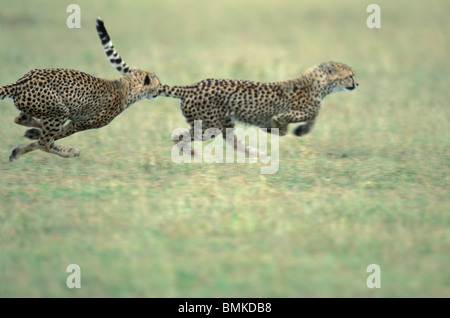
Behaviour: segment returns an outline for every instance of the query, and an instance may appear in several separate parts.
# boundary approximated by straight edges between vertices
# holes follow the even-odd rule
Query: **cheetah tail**
[[[96,28],[104,50],[111,64],[119,73],[123,75],[127,73],[131,70],[126,63],[122,59],[116,51],[108,33],[105,27],[102,19],[99,16],[96,20]]]
[[[160,83],[158,90],[158,96],[172,97],[173,98],[181,99],[185,98],[188,94],[192,94],[192,87],[188,86],[173,86],[167,85]]]
[[[0,100],[2,100],[7,97],[12,97],[12,93],[14,92],[11,92],[10,87],[13,85],[9,84],[11,85],[5,85],[7,86],[0,87]]]

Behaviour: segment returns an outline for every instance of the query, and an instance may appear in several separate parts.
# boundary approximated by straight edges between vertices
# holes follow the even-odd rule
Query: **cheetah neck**
[[[143,97],[139,92],[136,92],[136,88],[130,80],[124,76],[112,82],[115,89],[119,99],[123,101],[122,104],[122,110],[127,108],[128,107],[132,104],[144,98]]]
[[[298,90],[305,91],[309,91],[311,95],[316,101],[320,102],[329,94],[333,93],[333,89],[335,85],[323,71],[323,70],[318,67],[309,70],[302,74],[302,76],[297,79],[293,80],[294,91]]]

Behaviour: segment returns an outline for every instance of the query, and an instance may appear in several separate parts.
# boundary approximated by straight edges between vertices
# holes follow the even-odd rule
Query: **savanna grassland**
[[[109,79],[119,77],[105,57],[95,30],[95,17],[102,17],[119,52],[130,65],[156,72],[162,82],[175,85],[190,84],[206,78],[229,78],[262,81],[278,81],[297,77],[305,69],[330,59],[352,65],[361,84],[354,92],[333,94],[325,99],[315,129],[300,139],[291,134],[279,139],[279,172],[265,175],[260,174],[261,164],[175,164],[171,158],[171,131],[178,127],[187,127],[176,100],[162,97],[133,105],[106,127],[77,134],[57,142],[81,149],[79,158],[66,159],[37,150],[9,163],[9,152],[18,144],[27,142],[23,135],[25,128],[12,123],[18,112],[9,98],[0,102],[0,296],[6,297],[450,297],[449,103],[450,45],[448,17],[449,1],[377,1],[381,9],[381,29],[368,29],[366,7],[374,1],[240,1],[77,1],[81,9],[81,29],[68,29],[66,7],[75,1],[3,1],[0,15],[0,86],[13,82],[33,68],[68,67]],[[68,289],[66,284],[68,264],[78,264],[81,269],[81,289]],[[368,264],[378,264],[381,269],[381,288],[369,289],[366,284]]]

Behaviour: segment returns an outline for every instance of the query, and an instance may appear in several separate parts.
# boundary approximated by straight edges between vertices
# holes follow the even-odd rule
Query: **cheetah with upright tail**
[[[157,96],[158,92],[159,82],[154,73],[150,73],[135,69],[130,69],[125,75],[115,80],[100,79],[80,71],[68,69],[37,69],[29,72],[13,84],[0,87],[0,101],[6,97],[12,98],[17,109],[21,111],[20,115],[15,118],[15,123],[23,126],[36,127],[26,131],[25,137],[36,140],[30,143],[17,146],[11,153],[8,160],[12,161],[26,153],[38,149],[64,157],[76,157],[81,152],[76,148],[54,144],[54,141],[84,130],[99,128],[108,124],[124,110],[132,104],[145,98],[150,99]],[[69,120],[68,124],[64,125]]]
[[[185,118],[191,127],[189,134],[179,129],[179,134],[173,138],[174,144],[185,135],[191,135],[191,140],[183,140],[179,144],[192,142],[198,134],[194,133],[194,121],[201,120],[202,126],[202,135],[205,139],[205,130],[212,128],[218,128],[226,140],[234,141],[234,147],[237,148],[236,136],[230,139],[226,137],[226,133],[232,132],[237,121],[266,128],[268,133],[277,133],[281,136],[286,135],[288,123],[304,123],[294,130],[294,135],[301,136],[307,134],[312,128],[318,115],[322,101],[329,94],[341,91],[352,91],[359,85],[352,68],[345,64],[336,62],[325,62],[304,72],[299,78],[278,82],[266,83],[241,80],[213,79],[207,79],[191,85],[183,86],[171,86],[160,83],[156,95],[176,98],[181,101],[180,107]],[[97,30],[106,54],[109,58],[110,62],[119,72],[124,73],[128,68],[123,60],[116,52],[102,20],[97,18]]]

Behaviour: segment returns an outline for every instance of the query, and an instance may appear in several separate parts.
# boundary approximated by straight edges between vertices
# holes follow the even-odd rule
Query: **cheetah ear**
[[[150,79],[148,74],[147,74],[144,81],[144,85],[149,85],[150,83]]]
[[[333,64],[328,62],[324,63],[323,62],[320,66],[321,69],[327,74],[331,74],[333,73],[335,69]]]

